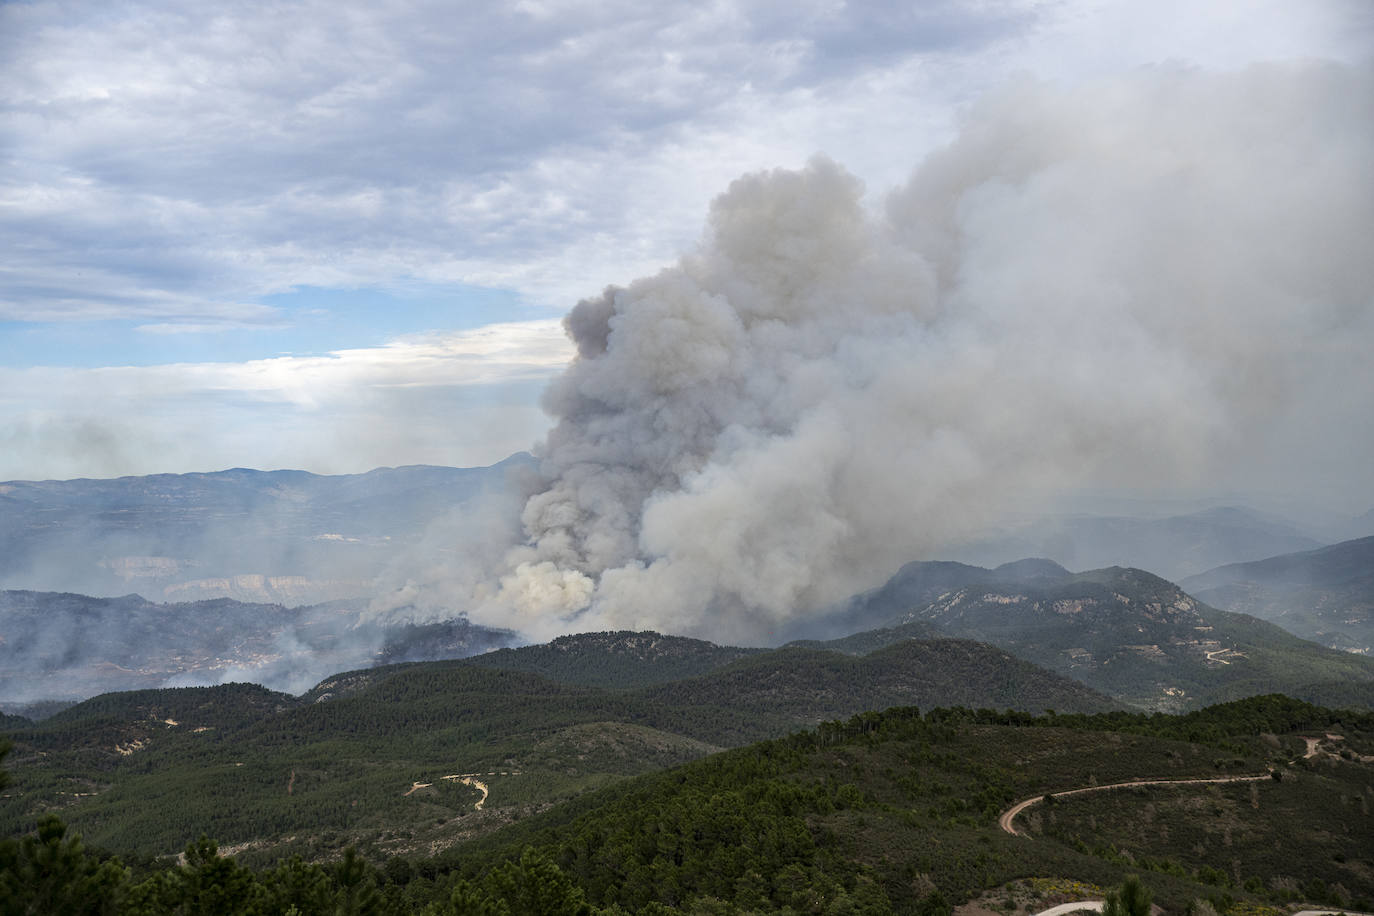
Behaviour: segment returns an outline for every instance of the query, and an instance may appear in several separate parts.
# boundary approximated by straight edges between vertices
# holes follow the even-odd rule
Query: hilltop
[[[1374,661],[1312,644],[1262,620],[1209,607],[1168,581],[1141,570],[1115,567],[1072,575],[1042,562],[1011,576],[1005,571],[943,563],[908,565],[884,587],[862,597],[849,610],[850,615],[874,617],[893,614],[884,627],[818,645],[845,651],[866,651],[886,641],[934,635],[971,639],[989,643],[1124,701],[1149,708],[1180,710],[1267,691],[1279,691],[1319,702],[1369,704],[1374,698]]]
[[[769,650],[756,648],[722,647],[706,641],[651,632],[618,631],[561,636],[546,644],[506,648],[472,657],[471,664],[536,673],[555,681],[599,687],[642,687],[701,675],[730,663]]]

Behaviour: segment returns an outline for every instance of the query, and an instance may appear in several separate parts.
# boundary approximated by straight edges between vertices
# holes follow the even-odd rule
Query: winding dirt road
[[[1170,779],[1138,780],[1099,786],[1093,786],[1052,793],[1056,798],[1060,798],[1094,792],[1133,787],[1245,782],[1271,779],[1271,775],[1267,773],[1261,775],[1184,779]],[[999,826],[1007,833],[1019,836],[1026,836],[1014,828],[1013,820],[1025,809],[1043,801],[1046,795],[1039,795],[1020,801],[1004,812],[999,818]]]
[[[1052,793],[1056,798],[1115,789],[1148,786],[1247,782],[1271,779],[1273,774],[1267,772],[1260,775],[1206,778],[1138,780],[1098,786],[1084,787]],[[999,818],[999,827],[1011,835],[1026,836],[1015,828],[1014,820],[1024,810],[1044,800],[1047,795],[1039,795],[1018,802],[1001,814]],[[1305,758],[1313,758],[1319,751],[1323,738],[1303,737],[1306,747]],[[1341,740],[1341,736],[1327,735],[1325,739],[1333,741]]]
[[[456,781],[475,788],[481,792],[481,797],[474,805],[474,810],[481,810],[483,807],[489,795],[489,786],[484,782],[480,781],[475,778],[478,774],[458,774],[441,777],[441,779],[451,781]]]
[[[1061,904],[1036,913],[1034,916],[1064,916],[1069,913],[1086,910],[1100,912],[1104,909],[1105,901],[1101,900],[1086,900]]]
[[[485,774],[479,773],[446,775],[439,777],[439,781],[456,781],[476,789],[481,793],[481,797],[474,805],[474,810],[482,810],[485,803],[489,797],[490,789],[488,784],[478,778],[484,775],[489,777],[496,776],[518,776],[522,774],[520,770],[512,771],[493,771]],[[431,787],[436,783],[432,782],[427,783],[417,781],[412,783],[409,790],[403,793],[403,797],[409,796],[418,790]]]

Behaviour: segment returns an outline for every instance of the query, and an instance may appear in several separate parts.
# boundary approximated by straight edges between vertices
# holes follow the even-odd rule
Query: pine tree
[[[380,912],[382,905],[382,900],[367,862],[360,857],[352,845],[344,851],[344,859],[335,867],[335,877],[339,887],[337,913],[341,916],[367,916]]]
[[[1127,876],[1120,889],[1108,893],[1103,910],[1103,916],[1151,916],[1151,893],[1143,884],[1138,876]]]
[[[94,916],[115,912],[128,880],[128,872],[116,858],[102,863],[85,853],[80,835],[68,834],[66,826],[58,816],[50,814],[40,820],[36,835],[25,837],[17,843],[9,840],[0,852],[0,915],[57,913]]]
[[[582,890],[550,860],[527,847],[523,852],[518,863],[508,863],[493,870],[487,881],[493,896],[504,901],[513,913],[531,914],[531,916],[590,916],[592,908],[586,901]]]

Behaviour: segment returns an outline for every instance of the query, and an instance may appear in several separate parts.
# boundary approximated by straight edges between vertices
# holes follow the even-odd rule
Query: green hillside
[[[555,861],[599,904],[638,909],[659,901],[692,912],[792,909],[801,911],[932,912],[944,901],[960,902],[986,889],[1053,875],[1108,886],[1130,872],[1145,874],[1159,901],[1176,912],[1196,897],[1276,903],[1300,897],[1334,903],[1333,887],[1346,905],[1366,906],[1374,891],[1366,854],[1374,845],[1374,764],[1327,753],[1305,761],[1292,729],[1342,731],[1341,747],[1349,753],[1374,751],[1374,717],[1342,715],[1278,697],[1261,697],[1180,717],[1125,715],[1033,719],[958,711],[889,710],[713,757],[579,800],[465,848],[442,862],[472,876],[528,842]],[[1104,792],[1089,801],[1043,806],[1029,837],[1013,837],[997,829],[997,817],[1013,800],[1085,786],[1151,777],[1173,779],[1264,773],[1277,766],[1281,779]],[[1162,823],[1165,811],[1190,811],[1198,826],[1192,832],[1125,830],[1125,823]],[[1067,825],[1070,818],[1091,818],[1098,806],[1117,815],[1081,834]]]
[[[792,647],[749,658],[711,674],[645,692],[653,704],[686,703],[695,706],[718,706],[730,703],[732,697],[746,697],[754,715],[784,717],[809,724],[852,714],[855,702],[864,710],[900,705],[959,705],[1040,712],[1050,709],[1093,713],[1121,707],[1104,695],[989,646],[964,640],[903,640],[858,658],[833,651]]]
[[[188,845],[185,865],[143,865],[133,873],[68,846],[56,859],[11,840],[0,842],[0,883],[17,903],[44,892],[31,869],[80,879],[110,908],[119,901],[149,913],[282,911],[458,914],[476,912],[651,914],[809,913],[948,914],[950,905],[979,897],[1007,915],[1101,892],[1138,873],[1169,913],[1205,899],[1223,916],[1261,916],[1298,901],[1335,908],[1368,909],[1374,890],[1367,854],[1374,845],[1374,715],[1339,713],[1271,694],[1179,716],[1115,713],[1044,716],[951,709],[872,712],[640,776],[516,819],[495,832],[474,831],[459,811],[472,803],[472,786],[434,784],[409,794],[408,831],[430,816],[446,823],[400,859],[382,843],[365,844],[361,858],[327,843],[310,851],[319,864],[279,859],[276,850],[244,843],[230,852],[271,867],[255,872],[224,858],[206,841]],[[659,745],[651,729],[621,725],[612,730],[584,726],[553,730],[541,746],[565,764],[616,742],[636,752]],[[166,771],[169,806],[213,788],[224,773],[190,760]],[[1017,799],[1041,799],[1016,822],[1019,837],[1000,828],[999,817]],[[105,815],[123,825],[135,825],[144,808],[134,805]],[[50,850],[61,847],[61,828],[49,820],[40,827]],[[1114,784],[1143,779],[1167,779],[1177,784],[1113,789]],[[309,788],[309,777],[295,774],[297,792]],[[490,776],[493,794],[508,784]]]
[[[13,727],[15,786],[0,802],[0,828],[12,834],[31,828],[42,811],[57,810],[93,844],[148,856],[177,850],[203,830],[229,844],[255,844],[245,855],[266,860],[290,849],[318,857],[355,842],[377,855],[438,849],[619,780],[868,709],[913,703],[1091,712],[1113,708],[1110,699],[983,645],[939,641],[898,645],[861,659],[834,652],[790,649],[751,654],[697,677],[640,688],[590,687],[462,660],[403,664],[336,674],[299,699],[244,685],[113,694],[79,704],[44,722]],[[574,640],[585,657],[601,642],[608,658],[601,671],[635,672],[640,660],[627,665],[621,647],[634,642],[687,649],[689,659],[715,659],[730,651],[649,634]]]

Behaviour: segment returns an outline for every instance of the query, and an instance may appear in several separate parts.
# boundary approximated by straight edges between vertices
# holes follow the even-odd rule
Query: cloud
[[[1104,74],[1178,58],[1201,70],[1230,68],[1260,56],[1369,58],[1372,13],[1360,0],[1187,3],[1146,3],[937,2],[904,12],[876,3],[745,4],[531,2],[463,9],[420,0],[386,4],[249,2],[207,10],[156,0],[109,2],[0,3],[0,249],[0,322],[88,325],[80,363],[91,364],[106,320],[135,323],[148,339],[183,340],[198,353],[254,347],[216,329],[316,329],[296,311],[263,303],[284,290],[478,286],[516,291],[521,302],[561,308],[609,281],[654,273],[688,245],[711,196],[740,173],[800,164],[822,149],[875,190],[903,181],[913,161],[954,136],[957,113],[988,90],[1032,73],[1066,90]],[[416,368],[411,382],[393,383],[365,357],[224,369],[4,374],[6,442],[31,443],[8,453],[7,476],[49,476],[273,464],[354,470],[362,460],[485,462],[546,427],[534,405],[535,374],[479,385],[455,369],[463,360],[393,350],[393,364]],[[79,445],[95,430],[124,449],[104,467]],[[408,457],[345,422],[372,423],[418,451]],[[261,353],[305,348],[262,333]],[[109,345],[104,365],[132,363]],[[490,449],[476,444],[479,430],[495,436]],[[510,426],[493,404],[513,406]],[[365,345],[387,338],[358,332]]]
[[[862,183],[830,160],[742,176],[713,203],[704,239],[674,266],[583,301],[565,319],[579,356],[544,397],[557,422],[541,452],[543,481],[524,505],[524,538],[466,594],[435,596],[486,623],[516,626],[538,637],[565,629],[652,628],[730,639],[760,639],[880,580],[902,563],[978,531],[1007,509],[1081,486],[1248,485],[1345,498],[1374,491],[1368,460],[1374,391],[1365,355],[1374,343],[1374,188],[1367,171],[1374,154],[1374,74],[1367,68],[1314,63],[1259,66],[1220,75],[1173,67],[1078,88],[1026,83],[973,106],[953,143],[926,159],[876,214],[865,207]],[[1321,461],[1328,479],[1309,479],[1303,450],[1343,457]]]
[[[741,170],[801,159],[822,146],[839,155],[871,146],[878,129],[887,143],[905,144],[926,131],[939,80],[910,70],[911,62],[932,55],[975,55],[1043,18],[1035,3],[923,4],[922,13],[895,17],[876,4],[802,3],[779,15],[753,4],[516,4],[466,8],[459,19],[445,3],[247,3],[205,11],[156,0],[96,4],[68,2],[0,5],[0,100],[6,115],[0,242],[8,252],[0,308],[10,320],[134,317],[154,325],[232,321],[244,303],[303,284],[327,287],[383,285],[407,278],[513,287],[548,305],[585,288],[588,273],[609,277],[652,268],[690,239],[684,234],[715,188]]]
[[[489,325],[472,331],[416,336],[380,347],[343,350],[319,357],[283,357],[236,363],[208,363],[74,369],[54,368],[0,369],[0,479],[65,477],[146,471],[147,467],[301,466],[324,472],[361,471],[381,464],[486,464],[528,447],[545,429],[548,421],[532,404],[532,392],[566,364],[571,350],[556,321]]]

